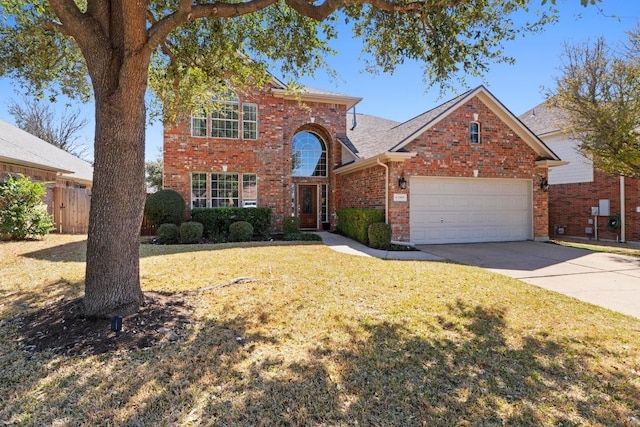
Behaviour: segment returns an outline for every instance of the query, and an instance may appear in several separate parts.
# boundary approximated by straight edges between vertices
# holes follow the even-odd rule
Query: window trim
[[[208,137],[209,133],[209,129],[208,122],[209,124],[208,115],[203,109],[201,112],[202,115],[198,116],[192,112],[191,113],[190,119],[191,135],[193,137],[200,138],[204,138]],[[203,120],[204,118],[204,135],[195,135],[194,132],[194,120]]]
[[[479,122],[477,121],[471,121],[469,125],[469,142],[472,144],[481,144],[481,127]],[[473,128],[475,127],[476,129]]]
[[[191,180],[190,193],[190,203],[191,209],[202,208],[244,207],[245,202],[250,202],[249,206],[252,207],[258,206],[259,195],[258,186],[259,179],[257,173],[223,172],[191,172],[190,176]],[[228,196],[222,197],[215,197],[216,202],[215,204],[219,206],[214,206],[214,192],[212,179],[216,175],[227,175],[231,176],[235,175],[236,179],[236,189],[232,191],[236,194],[231,197],[236,205],[233,206],[221,206],[219,201],[227,200]],[[204,175],[205,181],[205,191],[203,197],[194,197],[193,186],[195,174]],[[252,177],[255,184],[255,198],[244,198],[244,188],[245,182],[248,177]],[[195,200],[205,200],[205,206],[194,206]],[[227,189],[218,187],[215,191],[227,191]]]
[[[241,119],[242,135],[242,139],[254,140],[258,139],[258,105],[255,103],[242,103],[242,114]],[[245,120],[245,107],[253,107],[253,112],[255,115],[255,120]],[[254,137],[246,137],[245,134],[247,131],[244,124],[253,124],[254,126],[253,133],[254,131]]]

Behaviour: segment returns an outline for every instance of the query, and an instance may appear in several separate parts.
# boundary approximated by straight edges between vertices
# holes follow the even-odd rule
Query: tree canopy
[[[352,29],[352,37],[361,40],[365,69],[390,73],[407,59],[423,62],[425,83],[445,85],[453,79],[484,73],[492,63],[514,61],[504,53],[503,45],[517,36],[537,31],[555,20],[554,0],[255,0],[240,1],[146,0],[0,0],[0,75],[13,79],[41,97],[63,94],[81,100],[94,99],[96,112],[94,179],[88,239],[84,305],[87,314],[95,316],[135,310],[143,299],[139,278],[138,239],[144,201],[144,141],[147,89],[151,88],[161,106],[164,120],[171,120],[179,111],[188,111],[232,87],[237,91],[248,85],[260,86],[271,80],[270,70],[293,80],[327,66],[324,58],[334,53],[333,43],[343,22]],[[585,5],[598,0],[575,0]]]
[[[595,167],[605,172],[633,177],[640,177],[640,27],[629,33],[629,41],[618,51],[611,49],[601,37],[595,41],[572,46],[565,46],[560,76],[556,78],[557,88],[549,93],[549,103],[559,108],[563,118],[563,127],[580,145],[580,150],[592,159]]]

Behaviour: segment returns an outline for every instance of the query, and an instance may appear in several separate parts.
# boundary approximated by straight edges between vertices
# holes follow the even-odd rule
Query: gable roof
[[[403,152],[404,147],[418,136],[445,118],[448,114],[473,98],[477,97],[535,151],[541,159],[559,161],[558,156],[544,144],[542,140],[526,126],[482,85],[466,92],[430,110],[403,123],[367,116],[359,116],[359,121],[355,129],[349,129],[347,135],[357,148],[360,154],[360,158],[370,158],[385,152]]]
[[[69,179],[91,182],[93,175],[93,167],[87,162],[75,156],[0,119],[0,161],[30,167],[57,172]]]

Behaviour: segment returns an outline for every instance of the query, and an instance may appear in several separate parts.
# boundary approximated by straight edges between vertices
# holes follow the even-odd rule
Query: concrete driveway
[[[520,242],[438,245],[420,245],[418,249],[455,262],[482,267],[494,272],[502,274],[597,305],[635,317],[640,318],[640,258],[575,249],[547,243],[526,241]]]

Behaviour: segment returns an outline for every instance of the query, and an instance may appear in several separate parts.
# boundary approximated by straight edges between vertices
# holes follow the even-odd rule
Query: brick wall
[[[407,241],[410,235],[409,220],[410,188],[403,190],[397,188],[398,177],[403,176],[409,182],[411,176],[430,176],[473,177],[473,170],[479,170],[479,178],[515,178],[532,180],[534,237],[541,239],[548,238],[548,214],[547,207],[548,193],[540,189],[540,180],[547,177],[547,169],[536,168],[535,162],[538,155],[479,99],[475,98],[446,115],[448,116],[404,147],[404,150],[418,152],[417,156],[404,162],[390,164],[389,221],[392,226],[394,240]],[[345,183],[363,183],[368,190],[362,192],[368,205],[384,206],[384,195],[377,192],[368,195],[369,188],[375,186],[384,172],[382,166],[343,177]],[[481,144],[470,144],[469,139],[469,122],[474,121],[474,114],[478,114],[478,121],[481,125]],[[407,192],[409,202],[393,202],[393,193]],[[344,195],[340,198],[345,204],[347,191],[352,191],[349,185],[344,185]]]
[[[191,137],[190,116],[184,117],[173,126],[166,126],[164,130],[164,189],[174,189],[181,194],[189,206],[191,201],[190,178],[192,172],[222,172],[224,166],[229,173],[256,173],[258,182],[258,206],[270,207],[274,214],[274,230],[280,230],[282,217],[291,215],[291,186],[298,183],[335,184],[335,178],[331,172],[340,159],[340,147],[335,135],[346,133],[346,109],[344,105],[317,103],[307,103],[303,105],[298,102],[274,97],[268,88],[239,96],[241,102],[258,104],[258,140],[236,139],[223,139],[207,137]],[[329,172],[327,177],[291,177],[291,141],[294,135],[303,130],[314,131],[327,143]],[[330,193],[329,198],[330,213],[334,211],[335,204]]]
[[[583,238],[595,238],[594,234],[587,234],[584,230],[588,227],[595,228],[595,223],[590,224],[588,220],[595,220],[591,213],[591,207],[598,206],[599,199],[610,199],[610,215],[620,215],[620,178],[602,173],[594,170],[594,182],[571,184],[563,184],[551,185],[549,191],[549,216],[550,236],[558,236],[558,228],[563,227],[565,231],[564,235]],[[625,205],[626,227],[626,241],[640,241],[640,213],[636,213],[636,207],[640,206],[640,179],[625,178],[625,185],[626,201]],[[620,230],[611,230],[607,228],[609,217],[599,216],[597,220],[598,238],[602,240],[616,240],[620,238]]]

